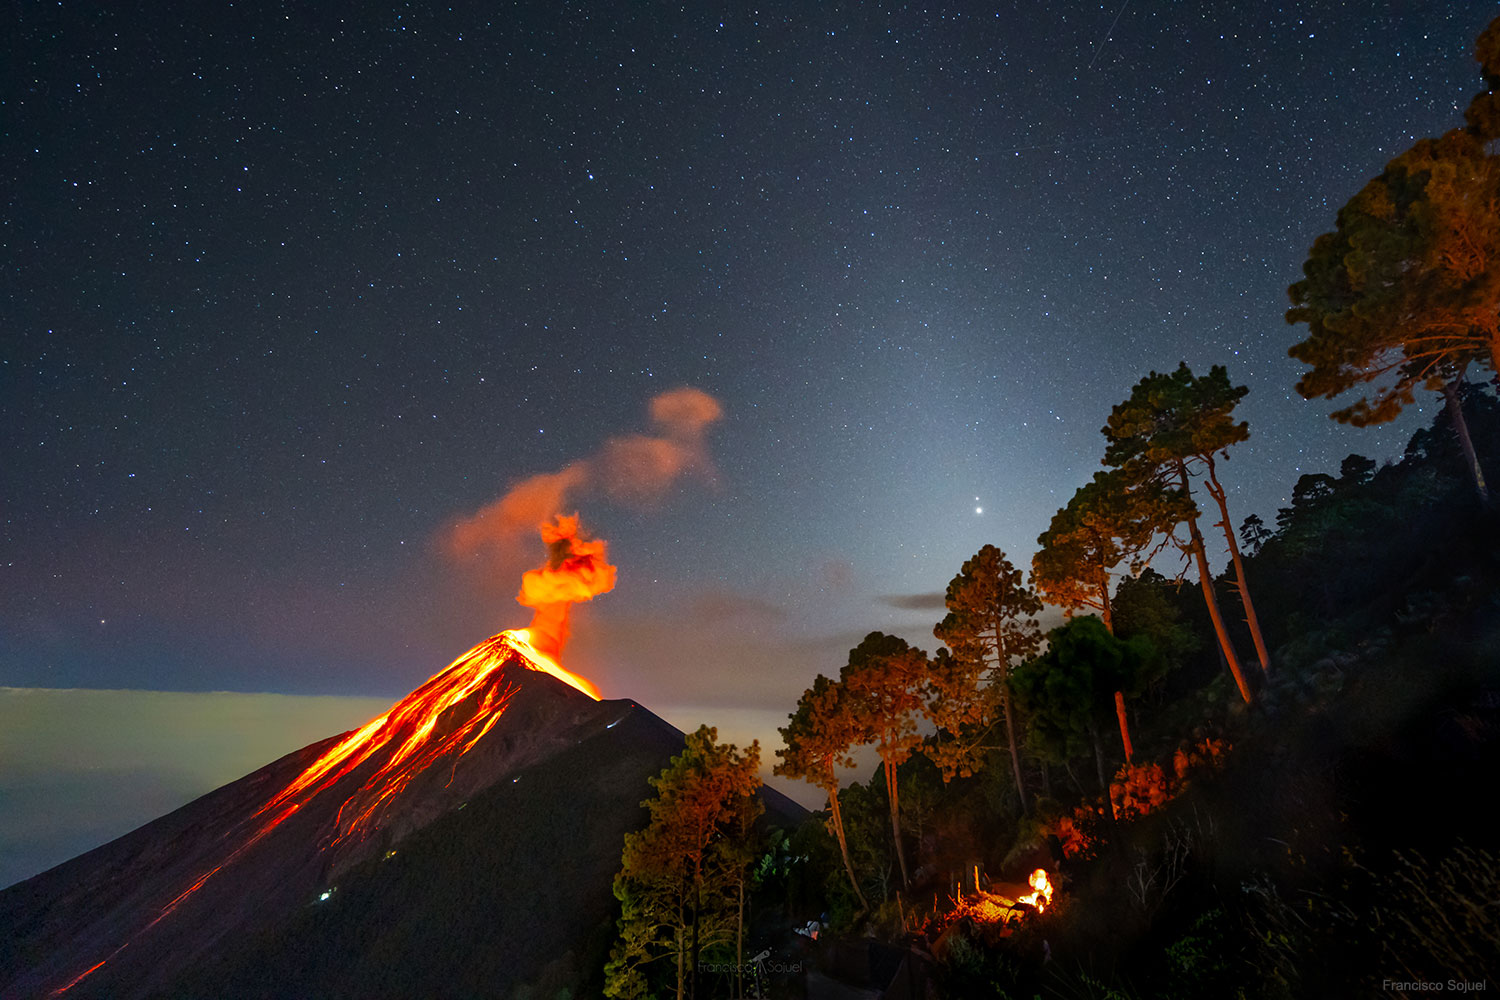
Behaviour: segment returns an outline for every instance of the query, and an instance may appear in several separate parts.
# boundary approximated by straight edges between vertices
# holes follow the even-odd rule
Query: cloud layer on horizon
[[[0,888],[38,873],[119,836],[292,751],[356,727],[385,711],[390,701],[378,698],[125,690],[0,688],[0,801]]]

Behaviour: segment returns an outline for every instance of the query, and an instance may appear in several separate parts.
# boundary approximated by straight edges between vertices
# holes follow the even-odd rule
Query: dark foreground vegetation
[[[1310,367],[1296,387],[1309,399],[1363,393],[1332,416],[1355,427],[1391,420],[1426,392],[1437,414],[1392,461],[1349,455],[1338,468],[1300,476],[1273,522],[1232,519],[1223,461],[1251,432],[1233,413],[1244,392],[1223,368],[1148,374],[1107,417],[1101,470],[1040,535],[1028,577],[994,546],[983,547],[950,582],[934,655],[878,632],[854,648],[837,678],[819,676],[790,715],[775,771],[826,791],[827,811],[795,829],[766,829],[745,778],[758,751],[716,746],[705,729],[657,783],[650,828],[629,840],[615,891],[623,906],[604,990],[613,997],[797,996],[1146,998],[1407,996],[1500,990],[1500,849],[1491,802],[1500,763],[1500,514],[1485,473],[1500,468],[1500,399],[1470,374],[1500,370],[1500,19],[1481,34],[1477,51],[1488,89],[1472,100],[1464,127],[1414,145],[1352,199],[1312,249],[1286,319],[1307,329],[1290,354]],[[881,763],[867,783],[840,784],[858,746],[872,746]],[[1043,636],[1034,617],[1045,602],[1065,610],[1067,623]],[[1037,868],[1048,874],[1055,895],[1023,898]]]
[[[1038,669],[1071,676],[1053,695],[1016,697],[1020,785],[997,705],[969,731],[912,738],[890,781],[882,765],[868,782],[831,790],[829,810],[795,830],[758,835],[743,941],[736,947],[737,883],[700,903],[724,933],[698,953],[700,996],[801,996],[810,970],[820,969],[893,996],[986,997],[1310,997],[1419,994],[1421,983],[1500,984],[1500,843],[1489,804],[1500,763],[1500,524],[1476,496],[1442,410],[1433,425],[1417,432],[1402,459],[1381,466],[1352,455],[1338,473],[1305,475],[1274,529],[1250,526],[1243,563],[1270,650],[1270,671],[1245,670],[1252,700],[1243,701],[1212,637],[1202,593],[1148,570],[1118,587],[1113,636],[1091,615],[1052,632],[1049,652],[1013,668],[1012,680]],[[840,681],[820,679],[788,726],[784,761],[815,751],[833,756],[872,734],[846,672]],[[960,902],[978,889],[1012,898],[1033,868],[1047,868],[1058,890],[1051,908],[994,920]],[[1470,388],[1464,402],[1484,463],[1500,462],[1500,402],[1487,390]],[[1129,695],[1132,762],[1126,763],[1111,690],[1133,660],[1149,679]],[[930,659],[873,638],[850,655],[857,671],[872,646],[885,646],[898,678],[928,660],[927,697],[939,697]],[[677,965],[669,945],[659,971],[618,996],[677,996]],[[682,910],[683,995],[692,996],[691,905]],[[967,773],[943,777],[955,743],[968,747]],[[1238,602],[1230,572],[1214,582],[1221,606]],[[1242,615],[1227,622],[1232,643],[1252,647]],[[826,923],[817,943],[788,931],[809,921]],[[1090,669],[1108,675],[1100,685],[1076,682]],[[746,962],[770,947],[774,960]],[[748,986],[728,972],[746,969]]]

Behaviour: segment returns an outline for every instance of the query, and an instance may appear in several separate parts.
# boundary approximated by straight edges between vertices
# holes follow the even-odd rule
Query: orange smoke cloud
[[[454,557],[471,554],[490,545],[512,543],[523,533],[545,522],[563,508],[568,493],[588,481],[589,471],[585,463],[576,462],[557,472],[536,475],[521,482],[498,500],[486,506],[470,517],[462,519],[452,526],[446,539],[446,548]]]
[[[607,561],[607,544],[602,540],[588,538],[580,532],[578,515],[556,517],[555,521],[541,525],[542,537],[548,548],[548,560],[543,566],[525,573],[516,599],[520,604],[536,609],[529,630],[531,643],[538,651],[556,659],[566,643],[569,631],[569,610],[572,604],[590,600],[595,596],[613,589],[618,569]]]
[[[692,387],[683,387],[653,396],[648,407],[655,432],[623,435],[609,438],[595,455],[572,462],[558,471],[536,475],[520,482],[499,499],[451,525],[442,538],[443,547],[453,558],[464,558],[491,547],[510,552],[524,536],[568,507],[570,497],[590,491],[636,506],[649,506],[661,500],[673,485],[688,474],[712,481],[715,472],[707,449],[707,431],[724,413],[715,397]]]

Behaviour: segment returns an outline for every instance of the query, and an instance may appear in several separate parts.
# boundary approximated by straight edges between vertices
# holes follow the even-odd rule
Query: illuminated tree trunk
[[[827,787],[830,807],[836,834],[847,875],[862,911],[868,911],[869,907],[856,879],[849,853],[837,795],[837,781]]]
[[[1003,704],[1009,750],[1018,795],[1024,816],[1030,817],[1030,805],[1020,764],[1019,751],[1011,697],[1007,681],[1009,670],[1009,655],[1003,639],[1003,622],[997,620],[993,622],[994,636],[994,647],[997,653],[997,673]]]
[[[1233,676],[1243,700],[1248,704],[1253,700],[1242,669],[1227,632],[1214,594],[1211,574],[1207,562],[1202,537],[1195,517],[1188,520],[1192,550],[1199,572],[1200,582],[1209,614],[1224,658]]]
[[[1213,588],[1213,581],[1206,557],[1205,547],[1195,514],[1187,519],[1190,535],[1190,547],[1199,571],[1200,582],[1209,614],[1225,660],[1235,680],[1243,700],[1248,704],[1254,701],[1224,623]],[[1175,464],[1182,489],[1185,494],[1190,492],[1190,483],[1185,464],[1179,459]]]
[[[1247,623],[1263,673],[1269,674],[1269,656],[1248,587],[1240,552],[1228,513],[1226,493],[1217,480],[1214,462],[1211,456],[1207,460],[1208,479],[1206,486],[1221,512],[1222,521],[1218,523],[1225,535],[1235,574],[1236,584],[1244,609]]]
[[[1116,713],[1127,765],[1133,763],[1133,744],[1130,736],[1124,695],[1122,691],[1116,690],[1114,694]],[[1109,601],[1106,581],[1101,590],[1101,619],[1107,631],[1113,636],[1112,615]]]
[[[895,849],[902,878],[902,889],[909,888],[910,881],[905,858],[900,829],[897,792],[897,774],[893,761],[886,759],[884,766]]]
[[[1002,689],[1002,693],[1009,748],[1017,790],[1024,815],[1030,817],[1030,809],[1029,802],[1020,765],[1018,744],[1013,716],[1012,701],[1008,689]]]
[[[1108,631],[1113,635],[1112,608],[1109,590],[1109,567],[1099,566],[1096,586],[1099,596],[1099,606],[1102,621]]]
[[[1133,748],[1127,720],[1125,699],[1123,693],[1117,690],[1114,694],[1115,706],[1126,762],[1128,764],[1132,763],[1133,753]]]
[[[1491,505],[1491,499],[1478,457],[1471,439],[1458,394],[1457,387],[1462,377],[1461,372],[1458,377],[1444,382],[1442,391],[1445,399],[1447,411],[1459,442],[1481,503],[1488,509]]]

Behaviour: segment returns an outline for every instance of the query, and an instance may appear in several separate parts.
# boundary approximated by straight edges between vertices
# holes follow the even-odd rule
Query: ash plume
[[[595,596],[613,589],[618,569],[607,561],[607,546],[603,540],[589,538],[580,531],[578,516],[556,516],[555,522],[541,525],[542,537],[548,548],[548,558],[545,564],[524,574],[516,601],[535,610],[528,629],[532,646],[553,659],[559,656],[569,634],[568,613],[572,604],[590,600]]]
[[[697,476],[711,482],[715,474],[707,448],[707,431],[724,413],[715,397],[689,386],[658,394],[648,403],[653,432],[611,436],[593,455],[573,461],[556,471],[535,475],[516,484],[500,498],[452,524],[441,537],[442,547],[451,558],[466,559],[487,551],[514,555],[520,541],[553,517],[564,512],[579,495],[598,495],[646,509],[661,501],[673,485],[686,476]]]

